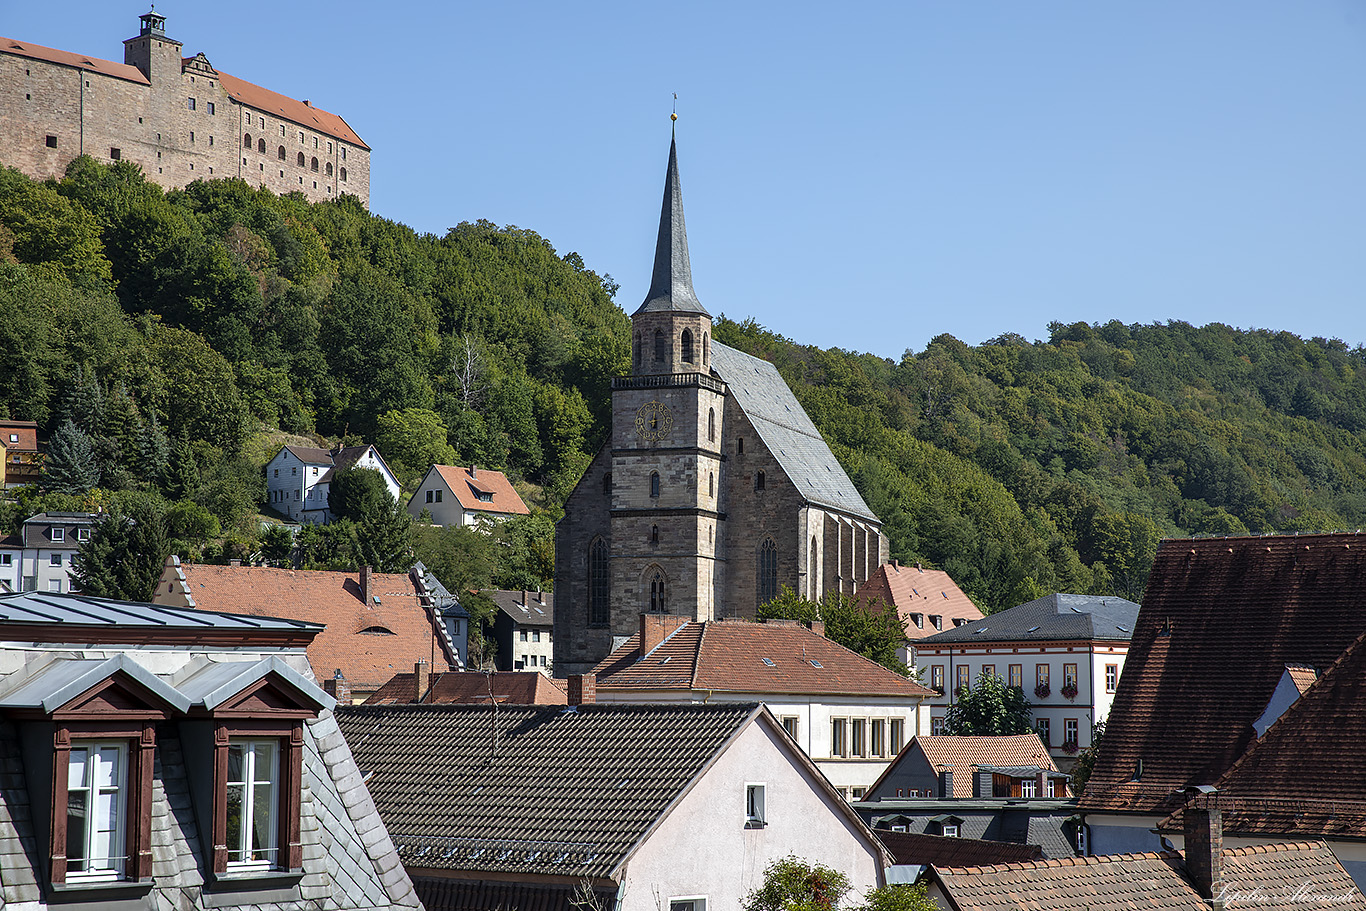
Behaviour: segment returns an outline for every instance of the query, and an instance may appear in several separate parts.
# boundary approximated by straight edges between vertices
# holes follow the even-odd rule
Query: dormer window
[[[911,613],[910,618],[915,627],[923,629],[924,623],[924,615],[921,613]]]
[[[943,620],[942,615],[930,615],[930,620],[933,627],[937,630],[942,630],[942,626]]]
[[[227,872],[265,871],[278,866],[279,744],[274,740],[241,740],[231,742],[228,747],[227,806]]]
[[[58,526],[51,528],[51,540],[55,543],[65,543],[65,528]]]

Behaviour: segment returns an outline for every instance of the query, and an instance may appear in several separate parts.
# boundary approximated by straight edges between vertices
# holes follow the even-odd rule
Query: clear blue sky
[[[798,341],[898,356],[945,332],[973,344],[1009,331],[1042,339],[1050,321],[1216,321],[1366,342],[1366,9],[1360,0],[1072,2],[726,3],[356,3],[161,0],[168,33],[224,71],[341,114],[372,147],[372,210],[429,233],[477,218],[532,229],[621,284],[617,302],[630,313],[647,290],[667,149],[671,95],[678,92],[680,161],[696,289],[711,313],[755,320]],[[0,0],[0,34],[118,61],[148,4],[82,0],[48,4]]]

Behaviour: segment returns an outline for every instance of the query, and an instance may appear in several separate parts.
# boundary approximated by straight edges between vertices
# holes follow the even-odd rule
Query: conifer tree
[[[200,481],[200,475],[190,443],[187,437],[179,435],[170,451],[168,464],[164,476],[164,492],[168,499],[173,500],[191,499],[198,488]]]
[[[73,494],[84,494],[96,486],[100,479],[100,472],[93,444],[89,436],[68,417],[62,424],[52,439],[44,464],[43,472],[45,488],[52,491]]]
[[[83,593],[100,597],[149,602],[154,593],[170,549],[164,517],[153,498],[145,497],[132,503],[126,510],[105,515],[97,522],[89,540],[81,543],[73,562],[73,574]]]
[[[67,396],[65,411],[67,416],[84,432],[92,438],[104,434],[105,403],[103,393],[93,368],[78,364]]]
[[[137,458],[136,471],[143,480],[159,486],[163,483],[169,466],[171,451],[171,446],[157,416],[155,408],[149,408],[147,419],[140,424],[135,447]]]

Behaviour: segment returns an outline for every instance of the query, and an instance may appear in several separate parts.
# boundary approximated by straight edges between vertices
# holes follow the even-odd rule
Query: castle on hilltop
[[[36,179],[61,178],[68,164],[82,153],[102,162],[126,160],[139,164],[147,178],[166,188],[181,187],[197,179],[238,177],[279,194],[300,191],[311,201],[328,200],[346,192],[369,206],[370,149],[341,117],[216,70],[203,53],[182,58],[182,43],[166,36],[165,17],[150,11],[140,17],[139,35],[126,40],[123,64],[0,37],[0,164],[11,166]]]

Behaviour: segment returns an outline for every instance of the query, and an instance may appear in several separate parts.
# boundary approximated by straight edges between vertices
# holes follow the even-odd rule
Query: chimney
[[[825,625],[823,621],[817,620],[810,621],[810,628],[812,632],[819,636],[825,637]]]
[[[242,563],[240,558],[230,558],[227,565],[234,567],[240,567]]]
[[[1048,797],[1048,775],[1047,771],[1041,768],[1037,774],[1036,779],[1036,796],[1040,798]]]
[[[477,477],[477,471],[476,467],[473,463],[469,470],[469,474],[471,478]]]
[[[640,657],[646,655],[656,647],[673,631],[689,622],[688,618],[684,616],[653,613],[641,613],[640,618]]]
[[[323,687],[325,692],[336,700],[339,705],[351,705],[350,687],[340,669],[336,669],[333,677],[324,680]]]
[[[893,570],[899,570],[899,564],[897,559],[894,558],[889,561],[891,566]]]
[[[524,589],[521,593],[521,605],[524,609],[529,606],[530,598],[530,592]]]
[[[568,686],[568,704],[571,706],[590,705],[595,703],[596,691],[596,675],[592,673],[578,675],[571,675],[567,678]]]
[[[367,565],[361,568],[359,578],[359,584],[362,601],[368,606],[371,602],[370,597],[371,577],[371,567]]]
[[[431,667],[426,659],[420,659],[415,664],[415,702],[422,702],[427,694],[430,686],[430,673]]]
[[[953,773],[951,769],[945,766],[940,766],[938,771],[939,795],[941,800],[949,800],[954,798],[953,789]]]
[[[1222,820],[1216,794],[1211,790],[1188,803],[1185,809],[1185,867],[1196,889],[1202,897],[1213,902],[1213,911],[1222,911],[1224,903],[1221,893],[1224,889],[1222,853]]]
[[[989,798],[994,797],[994,773],[988,769],[984,769],[979,766],[974,766],[973,783],[973,797],[978,798]]]

